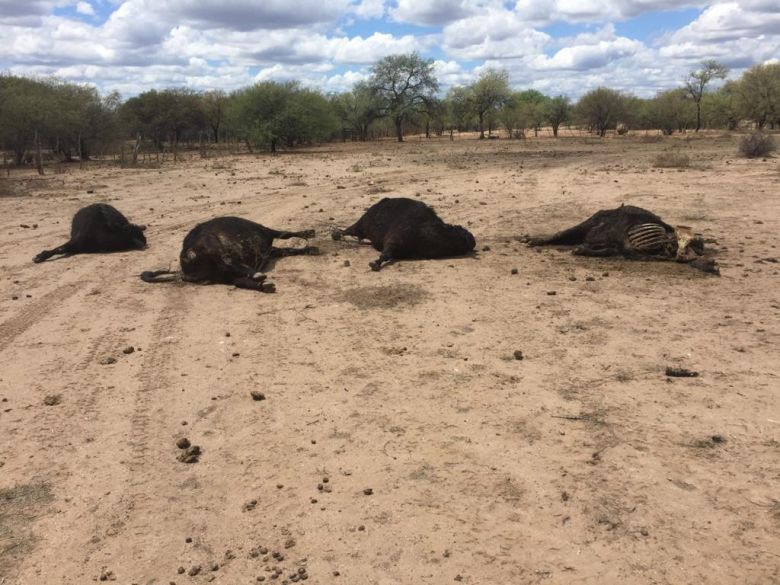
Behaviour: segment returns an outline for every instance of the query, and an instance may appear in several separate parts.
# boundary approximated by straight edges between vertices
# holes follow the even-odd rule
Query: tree
[[[754,66],[746,72],[738,83],[736,91],[738,108],[741,115],[754,121],[757,128],[761,129],[768,123],[773,127],[780,124],[780,63],[773,63]]]
[[[433,59],[423,59],[414,51],[413,53],[387,56],[375,63],[371,69],[372,73],[368,83],[380,104],[380,111],[382,115],[390,117],[394,122],[397,140],[403,143],[403,124],[413,114],[425,112],[439,86],[433,72]]]
[[[724,79],[728,72],[728,68],[714,60],[707,60],[702,63],[702,69],[690,72],[685,81],[685,88],[687,93],[694,102],[696,106],[696,122],[695,131],[698,132],[701,127],[701,104],[707,85],[714,79]]]
[[[380,115],[381,105],[376,95],[365,81],[355,83],[351,91],[335,95],[331,100],[333,110],[342,123],[343,127],[351,130],[353,135],[365,142],[368,138],[368,132],[371,125]]]
[[[571,115],[571,103],[568,97],[560,95],[549,100],[546,112],[547,121],[551,124],[554,136],[557,137],[560,125],[569,122]]]
[[[729,81],[717,91],[706,94],[702,102],[702,114],[705,124],[710,127],[721,128],[726,128],[729,130],[736,130],[738,126],[740,119],[738,91],[738,84],[733,81]]]
[[[518,102],[523,110],[529,126],[534,129],[535,136],[538,136],[538,131],[544,123],[546,119],[549,98],[537,90],[529,89],[515,94],[515,98]]]
[[[220,90],[214,90],[203,93],[202,100],[202,107],[206,123],[212,131],[214,142],[219,144],[219,132],[225,117],[225,112],[228,99],[226,93]]]
[[[338,121],[327,99],[316,91],[300,88],[297,82],[278,82],[268,81],[234,92],[230,97],[227,114],[230,125],[234,132],[245,141],[251,151],[252,145],[276,152],[280,143],[292,148],[297,144],[330,138],[338,129]]]
[[[577,116],[582,123],[594,130],[602,137],[606,135],[607,129],[616,128],[617,124],[627,113],[626,102],[626,96],[617,91],[602,86],[587,93],[581,97],[575,108]]]
[[[450,140],[453,140],[454,129],[460,131],[469,123],[472,116],[473,108],[471,101],[471,93],[469,89],[464,87],[453,87],[449,91],[444,100],[445,114],[445,125],[450,134]]]
[[[687,98],[687,90],[682,88],[661,92],[649,103],[649,123],[655,128],[659,128],[664,135],[671,135],[676,130],[682,132],[695,123],[695,112],[692,104]]]
[[[510,97],[509,82],[508,72],[502,70],[488,69],[480,75],[479,79],[470,86],[472,104],[479,123],[480,139],[484,139],[484,125],[485,117],[488,112],[498,110],[506,104]]]

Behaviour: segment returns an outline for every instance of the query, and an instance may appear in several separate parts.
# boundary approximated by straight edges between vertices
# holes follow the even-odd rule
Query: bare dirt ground
[[[712,136],[692,140],[636,138],[382,143],[332,145],[293,154],[200,159],[156,169],[70,168],[60,174],[15,176],[0,204],[0,584],[78,584],[104,580],[128,584],[294,582],[395,585],[418,584],[578,583],[763,584],[780,583],[780,276],[780,176],[777,159],[748,161],[736,157],[736,138]],[[239,215],[276,228],[316,228],[322,256],[282,258],[268,275],[279,291],[272,295],[218,286],[145,284],[136,277],[143,270],[177,266],[181,240],[196,223],[220,215]],[[647,207],[673,224],[690,224],[714,241],[723,276],[708,276],[683,265],[580,258],[552,248],[536,252],[515,240],[520,234],[552,232],[621,202]],[[420,197],[449,221],[468,225],[479,242],[474,258],[400,262],[373,274],[366,265],[379,255],[370,247],[329,240],[330,227],[348,225],[384,194]],[[33,265],[34,254],[65,241],[74,211],[98,200],[112,203],[135,222],[148,224],[148,251],[76,256]],[[654,169],[653,157],[673,147],[691,156],[689,169]],[[204,450],[198,463],[179,463],[176,441],[184,436]],[[698,378],[665,378],[666,365],[700,371]]]

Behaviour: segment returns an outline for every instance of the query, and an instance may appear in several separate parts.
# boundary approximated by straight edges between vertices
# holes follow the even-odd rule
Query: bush
[[[654,160],[654,166],[658,168],[686,168],[690,167],[691,163],[690,157],[687,154],[673,151],[667,151],[657,155]]]
[[[766,135],[760,131],[756,131],[742,138],[739,145],[739,151],[744,157],[749,158],[765,157],[775,150],[776,146],[771,135]]]

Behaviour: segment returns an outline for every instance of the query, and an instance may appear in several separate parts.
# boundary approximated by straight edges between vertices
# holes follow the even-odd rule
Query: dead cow
[[[472,251],[475,246],[475,239],[470,232],[461,226],[447,224],[439,218],[433,209],[422,202],[406,198],[384,198],[368,209],[356,223],[344,230],[335,230],[332,234],[333,240],[339,240],[344,236],[353,236],[359,240],[368,239],[375,249],[381,252],[380,258],[368,265],[375,271],[380,270],[383,263],[409,258],[437,258],[463,255]]]
[[[313,230],[294,232],[274,230],[246,219],[235,217],[220,217],[199,224],[188,233],[184,240],[180,256],[181,278],[186,282],[231,284],[237,287],[264,292],[275,292],[274,284],[264,282],[267,276],[261,273],[272,258],[286,256],[319,253],[316,247],[292,248],[273,248],[273,239],[308,238],[315,236]],[[176,277],[179,273],[168,271],[147,271],[140,275],[145,282],[164,282]]]
[[[704,257],[704,243],[702,238],[694,233],[690,227],[682,226],[673,227],[667,224],[658,216],[644,209],[622,204],[619,208],[599,211],[582,223],[548,237],[535,237],[527,238],[528,244],[536,246],[552,245],[577,246],[573,251],[574,254],[586,256],[616,256],[621,255],[627,258],[646,260],[671,260],[686,263],[706,272],[719,274],[719,270],[714,260]]]
[[[142,226],[131,224],[124,215],[111,205],[100,203],[90,205],[79,210],[74,216],[72,222],[70,240],[59,247],[41,252],[32,260],[36,263],[40,263],[56,255],[69,255],[85,253],[110,252],[138,249],[144,249],[146,245],[146,239],[143,232],[146,228]]]

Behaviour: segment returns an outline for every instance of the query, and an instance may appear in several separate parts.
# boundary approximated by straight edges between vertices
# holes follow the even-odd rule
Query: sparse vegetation
[[[759,129],[745,136],[740,140],[739,149],[740,154],[747,158],[754,158],[765,157],[769,155],[775,150],[776,146],[772,136],[765,134]]]
[[[511,91],[512,81],[505,70],[487,69],[469,86],[454,86],[442,97],[432,61],[414,53],[386,56],[372,66],[370,79],[356,82],[351,90],[326,96],[294,81],[283,82],[265,81],[227,94],[220,91],[198,92],[188,88],[172,88],[146,91],[123,102],[116,91],[102,96],[93,88],[56,80],[0,75],[0,150],[5,168],[34,164],[42,174],[46,163],[63,163],[110,157],[124,165],[160,165],[171,152],[175,161],[182,150],[197,150],[205,158],[211,150],[246,151],[290,149],[296,146],[339,139],[360,141],[391,136],[402,142],[406,133],[422,133],[428,138],[448,133],[452,141],[456,132],[478,131],[481,138],[503,127],[510,138],[523,138],[531,128],[536,137],[545,126],[556,138],[562,125],[599,136],[645,130],[670,135],[708,127],[732,131],[750,124],[758,130],[780,128],[780,63],[760,64],[713,90],[713,81],[726,77],[727,69],[715,61],[705,61],[699,70],[691,72],[682,85],[645,100],[604,86],[587,92],[574,104],[565,96],[550,97],[534,89]],[[753,136],[745,146],[745,156],[764,156],[765,141]]]
[[[677,151],[667,151],[658,154],[654,159],[653,166],[657,168],[689,168],[691,165],[691,159],[687,154]]]

